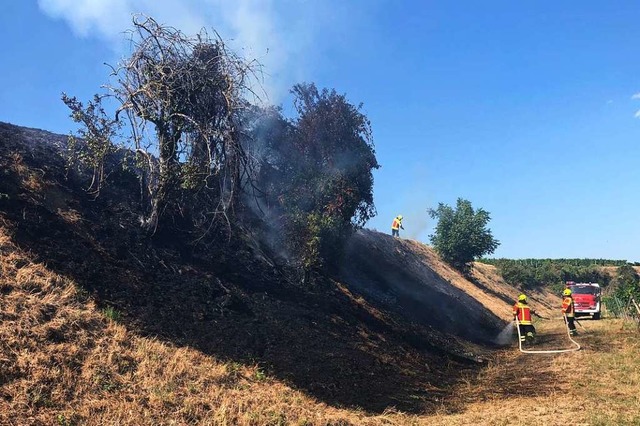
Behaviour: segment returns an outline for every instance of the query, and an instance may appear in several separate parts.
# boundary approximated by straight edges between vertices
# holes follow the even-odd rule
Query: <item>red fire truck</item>
[[[578,283],[571,281],[566,281],[566,287],[571,289],[574,302],[576,317],[590,315],[595,321],[601,318],[601,289],[598,283]]]

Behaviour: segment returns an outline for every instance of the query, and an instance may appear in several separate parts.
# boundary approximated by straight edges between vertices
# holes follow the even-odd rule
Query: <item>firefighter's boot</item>
[[[526,337],[527,341],[532,344],[535,342],[535,336],[533,332],[527,332]]]

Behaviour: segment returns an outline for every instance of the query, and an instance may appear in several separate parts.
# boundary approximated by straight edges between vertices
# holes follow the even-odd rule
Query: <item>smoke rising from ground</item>
[[[39,8],[50,17],[64,20],[78,36],[105,39],[118,53],[126,49],[124,32],[131,27],[131,19],[133,14],[144,14],[153,18],[161,24],[173,26],[188,35],[197,34],[201,29],[216,30],[227,44],[247,59],[257,59],[264,67],[264,79],[262,83],[269,102],[277,103],[283,98],[294,83],[309,79],[308,71],[315,62],[315,55],[321,53],[323,44],[329,47],[339,36],[345,38],[347,15],[351,20],[362,14],[350,14],[347,7],[334,0],[320,2],[261,0],[183,0],[179,2],[171,2],[152,0],[38,0]]]
[[[424,235],[425,235],[428,228],[432,221],[427,212],[427,207],[416,204],[412,204],[406,211],[405,215],[411,222],[411,226],[405,225],[407,232],[407,237],[411,239],[418,240]]]

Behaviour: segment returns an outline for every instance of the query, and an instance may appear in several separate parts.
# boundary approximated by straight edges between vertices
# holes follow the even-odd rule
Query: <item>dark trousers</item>
[[[567,324],[570,331],[575,331],[576,329],[574,322],[574,317],[565,317],[566,319]]]
[[[397,229],[392,229],[392,236],[397,237],[399,237],[399,230]]]
[[[520,339],[521,341],[525,341],[527,334],[527,333],[531,333],[535,336],[536,331],[534,326],[530,324],[522,325],[524,324],[518,324],[520,333]]]

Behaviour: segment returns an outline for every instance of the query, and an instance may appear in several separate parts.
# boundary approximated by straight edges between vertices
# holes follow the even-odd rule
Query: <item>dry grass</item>
[[[12,171],[21,178],[23,188],[34,193],[42,193],[45,186],[43,182],[42,176],[44,172],[30,168],[25,164],[23,156],[19,152],[14,152],[9,155],[11,167]]]
[[[472,274],[476,281],[487,289],[495,294],[508,297],[509,302],[507,308],[494,303],[486,305],[489,309],[493,310],[495,314],[506,320],[511,320],[511,308],[517,297],[523,290],[515,288],[504,281],[502,277],[495,266],[486,264],[479,262],[473,262]],[[561,299],[545,290],[538,290],[534,292],[526,291],[528,297],[532,306],[536,311],[545,316],[550,316],[554,314],[554,308],[556,315],[561,304]]]
[[[510,318],[511,306],[492,294],[480,288],[469,281],[456,270],[441,261],[439,257],[432,248],[423,244],[413,241],[408,241],[405,243],[410,244],[412,250],[419,254],[436,274],[448,281],[452,285],[464,291],[482,304],[500,318],[505,319]],[[503,293],[506,289],[498,288],[495,280],[490,283],[495,287],[496,293]]]
[[[459,272],[440,260],[433,248],[418,242],[410,240],[402,240],[412,251],[420,255],[427,265],[439,276],[443,278],[452,285],[465,292],[478,301],[486,308],[498,317],[507,321],[511,320],[512,305],[522,291],[513,287],[504,281],[493,265],[474,262],[471,272],[471,276],[475,282],[469,280]],[[545,316],[551,315],[554,309],[562,304],[558,296],[545,291],[537,291],[528,295],[532,305],[539,313]]]
[[[396,424],[399,419],[411,419],[393,411],[372,417],[362,412],[336,409],[316,400],[267,375],[259,366],[220,361],[191,348],[180,348],[154,339],[137,336],[118,323],[107,318],[81,290],[76,289],[73,282],[52,272],[43,264],[34,263],[29,256],[13,244],[7,230],[0,225],[0,425],[75,425],[84,424],[107,425],[177,425],[198,424],[221,425],[360,425]]]
[[[614,266],[602,266],[601,269],[612,277],[614,277],[618,271],[618,267]],[[636,272],[636,273],[640,274],[640,266],[633,266],[633,267]]]
[[[624,326],[620,320],[607,319],[599,321],[580,321],[588,331],[582,329],[577,341],[583,346],[581,351],[562,354],[522,354],[513,349],[498,355],[494,361],[465,389],[460,390],[460,398],[469,400],[462,413],[423,418],[425,424],[440,425],[564,425],[568,424],[597,426],[640,425],[640,359],[637,354],[640,348],[639,333],[635,326]],[[544,324],[538,327],[539,334],[560,332],[563,326],[556,321]],[[564,336],[558,343],[566,342]]]

